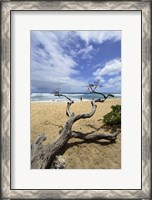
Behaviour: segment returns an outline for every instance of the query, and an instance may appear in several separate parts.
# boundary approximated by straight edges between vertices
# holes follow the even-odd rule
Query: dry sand
[[[114,169],[121,168],[121,134],[119,134],[115,143],[110,144],[110,142],[105,140],[101,140],[97,142],[85,142],[79,139],[70,139],[69,141],[61,153],[65,159],[67,163],[66,168],[69,169]],[[58,136],[68,118],[65,113],[66,107],[66,102],[51,102],[43,103],[31,103],[31,122],[32,124],[31,129],[31,133],[32,141],[37,137],[39,133],[45,133],[47,137],[45,143],[49,143]],[[102,127],[103,123],[102,122],[103,116],[107,113],[111,111],[111,105],[121,104],[121,99],[109,99],[102,103],[97,103],[97,110],[93,117],[87,119],[83,119],[76,122],[73,126],[73,130],[82,132],[83,133],[95,132],[96,133],[102,133],[109,132]],[[80,102],[75,102],[71,107],[71,111],[77,114],[91,111],[91,106],[90,101],[84,101]]]

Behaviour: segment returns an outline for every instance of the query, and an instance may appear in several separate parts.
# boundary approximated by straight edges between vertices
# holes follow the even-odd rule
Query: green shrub
[[[114,106],[115,105],[111,106],[112,110],[112,111],[107,114],[103,116],[103,120],[104,124],[109,125],[121,125],[121,105],[116,105]]]

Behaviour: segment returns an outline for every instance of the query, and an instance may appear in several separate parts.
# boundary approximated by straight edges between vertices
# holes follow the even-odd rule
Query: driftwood
[[[109,96],[114,96],[112,95],[104,95],[101,93],[97,93],[102,95],[103,99],[98,98],[100,99],[92,100],[91,102],[92,108],[90,112],[77,115],[76,115],[70,111],[70,107],[75,102],[65,95],[61,94],[60,94],[59,91],[55,92],[55,96],[63,96],[68,99],[66,110],[66,114],[69,118],[67,122],[66,122],[60,135],[51,143],[47,145],[42,144],[45,139],[46,141],[46,137],[44,134],[40,134],[34,142],[32,143],[31,148],[31,168],[40,169],[50,169],[53,161],[60,152],[60,151],[67,143],[71,138],[77,138],[81,139],[85,141],[95,141],[103,139],[114,141],[117,137],[118,133],[116,132],[112,134],[84,134],[80,132],[73,131],[72,128],[73,124],[77,121],[81,119],[84,119],[92,117],[95,113],[97,107],[96,102],[101,102],[103,103],[108,97]],[[96,88],[90,85],[90,90],[92,90],[92,92],[96,93],[93,88]]]

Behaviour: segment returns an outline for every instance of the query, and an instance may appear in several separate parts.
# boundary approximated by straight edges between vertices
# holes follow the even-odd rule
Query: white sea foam
[[[63,102],[61,101],[65,102],[68,101],[65,97],[61,96],[60,97],[53,95],[55,94],[47,93],[32,93],[31,96],[31,101],[34,102]],[[82,99],[84,101],[85,101],[97,98],[102,98],[102,96],[97,94],[85,93],[81,93],[77,94],[64,94],[73,100],[76,101],[80,101]],[[114,97],[117,98],[121,97],[121,94],[114,94]]]

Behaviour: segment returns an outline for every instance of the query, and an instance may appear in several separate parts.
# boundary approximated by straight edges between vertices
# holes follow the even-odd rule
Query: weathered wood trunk
[[[44,140],[42,139],[38,141],[40,141],[39,143],[35,143],[35,141],[32,145],[32,159],[33,157],[31,164],[32,164],[32,168],[39,168],[43,169],[46,168],[50,168],[51,164],[53,160],[60,150],[68,141],[71,137],[72,120],[70,118],[66,123],[62,132],[57,139],[54,140],[51,144],[43,146],[42,143]],[[44,138],[44,135],[42,135],[42,138]],[[41,137],[39,134],[39,138]]]

